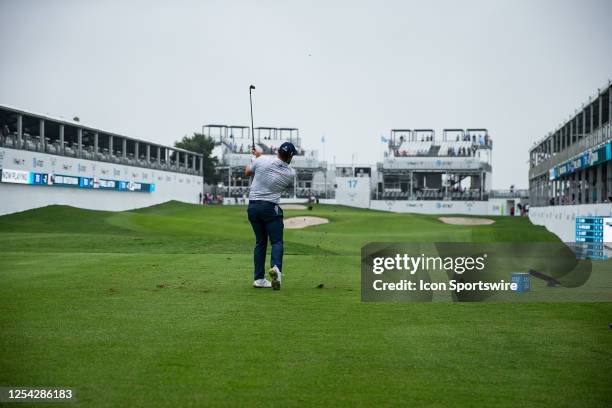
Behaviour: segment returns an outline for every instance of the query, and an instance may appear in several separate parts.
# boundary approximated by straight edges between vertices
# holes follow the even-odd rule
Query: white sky
[[[380,136],[393,128],[448,128],[487,127],[494,140],[493,187],[527,186],[528,148],[562,121],[612,76],[612,0],[456,1],[156,1],[0,1],[0,102],[67,118],[78,115],[84,124],[166,144],[200,129],[203,123],[249,124],[248,85],[254,82],[255,126],[299,127],[306,148],[322,150],[321,135],[326,135],[326,159],[349,164],[354,153],[361,164],[380,161]]]

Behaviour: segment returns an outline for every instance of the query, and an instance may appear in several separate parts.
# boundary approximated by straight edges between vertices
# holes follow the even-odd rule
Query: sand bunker
[[[298,204],[281,204],[281,208],[284,210],[304,210],[308,208],[304,205]]]
[[[299,229],[311,226],[319,225],[329,223],[329,220],[325,218],[309,216],[301,216],[297,217],[293,217],[284,219],[284,227],[288,229]]]
[[[489,225],[494,223],[495,221],[490,219],[480,218],[455,217],[439,217],[439,220],[447,224],[458,225]]]

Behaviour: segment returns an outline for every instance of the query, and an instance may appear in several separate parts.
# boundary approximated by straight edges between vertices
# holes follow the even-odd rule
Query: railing
[[[120,164],[124,165],[154,169],[166,171],[197,175],[201,175],[200,171],[195,169],[186,167],[183,163],[176,163],[176,161],[162,161],[158,162],[156,159],[147,161],[145,156],[141,155],[137,159],[132,153],[125,156],[112,154],[105,148],[98,152],[94,152],[94,146],[86,146],[79,152],[77,144],[70,144],[64,140],[64,146],[57,140],[50,144],[49,138],[45,138],[45,143],[41,143],[40,136],[34,136],[24,135],[21,140],[15,135],[9,135],[7,136],[0,136],[0,146],[13,149],[33,151],[68,157]]]
[[[393,157],[476,157],[476,152],[480,149],[484,149],[491,150],[493,143],[490,138],[485,141],[473,141],[469,140],[451,141],[440,141],[436,140],[430,141],[426,140],[422,141],[404,141],[398,144],[394,144],[392,140],[389,143],[389,148],[393,153]]]
[[[527,189],[512,190],[508,189],[509,190],[493,190],[488,194],[492,198],[529,198],[529,190]]]
[[[377,167],[379,171],[387,174],[400,172],[401,173],[421,171],[426,171],[429,169],[439,171],[479,171],[492,172],[492,168],[491,164],[473,157],[462,157],[453,156],[449,157],[441,157],[426,161],[421,157],[401,157],[385,158],[381,167]],[[458,158],[463,160],[452,160]]]
[[[250,153],[251,149],[252,139],[250,137],[243,137],[237,136],[233,137],[227,136],[228,137],[223,136],[219,138],[217,144],[223,145],[232,153]],[[261,138],[255,137],[255,143],[264,150],[265,153],[271,153],[280,146],[284,141],[291,141],[299,152],[301,149],[301,135],[287,139],[281,139],[277,137],[271,138],[259,137]]]
[[[331,195],[330,191],[326,196],[326,192],[324,188],[307,188],[299,187],[295,190],[293,186],[291,186],[281,192],[281,198],[308,198],[313,195],[320,198]],[[217,186],[217,191],[221,194],[227,197],[241,198],[242,197],[248,197],[250,187],[246,186],[232,186],[228,188],[227,184]]]
[[[542,162],[530,168],[529,175],[531,178],[546,172],[552,168],[582,153],[587,150],[606,142],[612,139],[612,123],[608,123],[608,124],[595,130],[595,131],[581,139],[561,152],[556,153]]]
[[[462,191],[447,191],[436,189],[426,189],[422,190],[414,191],[412,195],[408,191],[394,190],[385,190],[381,192],[372,192],[372,199],[387,200],[411,200],[446,201],[484,201],[488,200],[489,194],[485,192],[481,194],[480,190],[473,189]]]

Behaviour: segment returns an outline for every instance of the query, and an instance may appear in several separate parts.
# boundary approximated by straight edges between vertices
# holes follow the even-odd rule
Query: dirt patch
[[[298,229],[318,225],[329,223],[329,220],[325,218],[309,216],[301,216],[297,217],[293,217],[284,219],[284,224],[285,228],[290,229]]]
[[[307,209],[307,206],[300,204],[285,204],[280,207],[284,210],[303,210]]]
[[[494,223],[495,221],[490,219],[482,218],[455,217],[439,217],[439,220],[447,224],[456,225],[489,225]]]

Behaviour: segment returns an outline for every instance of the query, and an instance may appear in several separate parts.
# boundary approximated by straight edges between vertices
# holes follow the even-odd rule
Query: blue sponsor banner
[[[55,175],[54,176],[54,185],[62,186],[75,187],[79,187],[80,185],[80,177],[76,176],[73,176],[57,174]]]
[[[549,174],[549,180],[555,180],[558,175],[558,171],[557,167],[554,167],[550,169]]]
[[[94,184],[94,188],[103,189],[114,189],[114,190],[118,189],[119,182],[115,180],[101,179],[97,179],[97,184]]]
[[[585,152],[551,169],[550,174],[550,179],[553,180],[566,175],[571,174],[579,170],[608,161],[612,159],[612,142],[610,142],[605,145]]]
[[[140,192],[155,192],[155,185],[152,183],[143,183],[120,180],[101,179],[89,177],[75,176],[60,174],[54,174],[33,172],[18,170],[4,169],[0,169],[0,182],[7,183],[13,183],[35,185],[41,185],[67,187],[72,187],[88,189],[99,189]]]
[[[49,175],[45,173],[40,173],[30,172],[29,181],[30,179],[30,184],[43,185],[47,185],[49,180]]]
[[[93,188],[94,186],[94,180],[93,178],[85,177],[80,177],[80,181],[79,186],[82,188]]]

